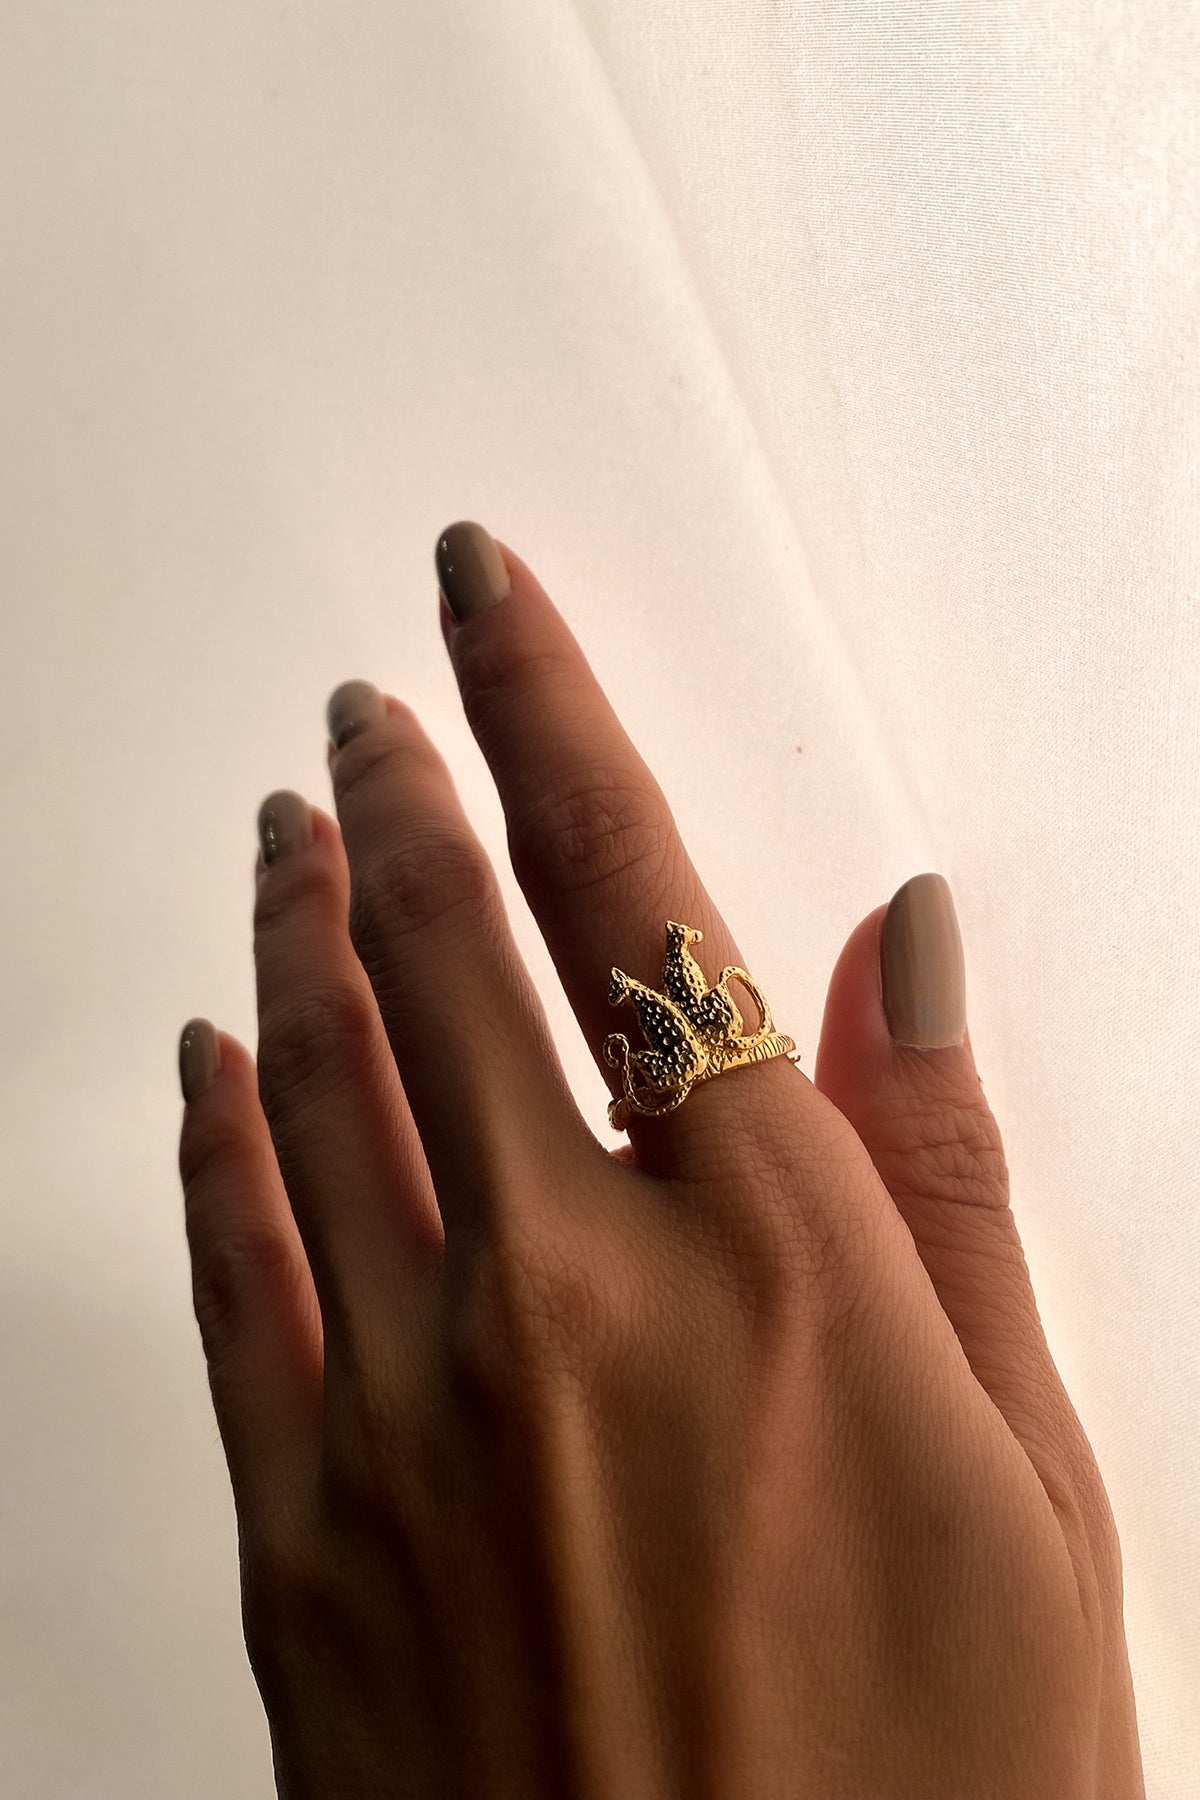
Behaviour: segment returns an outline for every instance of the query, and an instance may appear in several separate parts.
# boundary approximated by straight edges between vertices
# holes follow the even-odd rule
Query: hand
[[[359,731],[330,760],[337,820],[291,796],[302,842],[259,870],[254,926],[260,1034],[257,1059],[222,1031],[219,1078],[186,1105],[179,1151],[197,1314],[237,1509],[246,1646],[267,1714],[282,1800],[943,1800],[1133,1800],[1144,1793],[1123,1624],[1120,1549],[1100,1473],[1045,1342],[1009,1201],[1003,1148],[965,1037],[923,1049],[891,1041],[878,987],[882,905],[855,928],[833,972],[813,1084],[786,1055],[699,1083],[674,1112],[630,1120],[627,1150],[601,1146],[574,1103],[487,860],[440,756],[409,706],[357,683]],[[468,719],[500,791],[514,869],[602,1074],[621,1092],[602,1045],[616,1028],[642,1044],[632,1006],[609,1008],[612,965],[661,988],[667,919],[701,928],[706,983],[744,958],[688,857],[662,792],[629,741],[562,618],[520,557],[463,523],[438,544],[443,589],[501,592],[498,603],[442,627]],[[274,796],[261,815],[270,847],[283,847],[288,797]],[[770,845],[745,844],[749,880],[771,880]],[[204,1021],[193,1022],[187,1049],[204,1055]]]

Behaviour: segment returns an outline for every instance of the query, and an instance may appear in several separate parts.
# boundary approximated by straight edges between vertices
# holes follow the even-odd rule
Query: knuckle
[[[241,1604],[245,1641],[255,1675],[276,1675],[289,1647],[296,1644],[302,1626],[320,1605],[319,1592],[326,1584],[321,1558],[310,1545],[307,1534],[293,1527],[261,1534],[252,1547],[242,1547],[239,1552]]]
[[[436,1389],[435,1354],[431,1347],[432,1331],[421,1338],[420,1347],[385,1330],[368,1329],[363,1323],[356,1332],[327,1343],[326,1367],[336,1389],[336,1400],[327,1413],[320,1488],[324,1520],[337,1528],[365,1503],[385,1502],[398,1481],[419,1462],[431,1411],[429,1398]]]
[[[743,1114],[735,1118],[714,1114],[708,1160],[718,1179],[735,1183],[748,1166],[756,1169],[756,1205],[751,1213],[723,1208],[715,1214],[721,1248],[747,1269],[758,1270],[765,1284],[807,1304],[817,1293],[844,1290],[869,1241],[868,1222],[861,1203],[862,1145],[852,1127],[823,1119],[817,1127],[791,1119],[780,1123]]]
[[[336,1429],[327,1435],[321,1477],[321,1511],[326,1526],[338,1539],[388,1538],[403,1524],[414,1478],[427,1475],[427,1448],[423,1445],[420,1413],[401,1413],[396,1386],[374,1379],[356,1382],[343,1399]]]
[[[193,1307],[210,1362],[236,1339],[240,1324],[256,1311],[264,1286],[294,1285],[298,1276],[293,1249],[279,1233],[248,1216],[208,1237],[191,1228]]]
[[[514,871],[523,885],[550,872],[557,886],[575,895],[597,885],[618,886],[636,872],[639,881],[660,870],[671,855],[675,840],[673,824],[663,798],[650,785],[618,780],[608,768],[591,768],[580,771],[574,780],[548,796],[542,791],[514,812],[509,821],[508,840]]]
[[[449,1309],[447,1329],[448,1370],[456,1392],[493,1404],[508,1388],[514,1361],[514,1327],[512,1282],[501,1277],[495,1260],[480,1255],[473,1270],[469,1287],[456,1306]]]
[[[542,642],[527,642],[507,632],[478,636],[456,644],[456,661],[464,711],[471,729],[485,754],[493,748],[497,726],[502,730],[513,717],[514,705],[519,707],[522,695],[556,690],[566,698],[572,685],[578,686],[578,673],[559,650]]]
[[[418,931],[450,917],[457,923],[473,922],[497,905],[496,878],[483,848],[465,831],[443,828],[405,836],[377,852],[352,885],[349,913],[349,931],[352,944],[366,967],[377,964],[397,932]]]
[[[265,1011],[260,1028],[258,1056],[259,1097],[267,1118],[275,1128],[285,1107],[291,1111],[316,1084],[345,1079],[346,1070],[359,1068],[373,1054],[376,1026],[365,994],[343,981],[328,978],[289,994]]]
[[[600,1337],[599,1285],[590,1277],[583,1258],[571,1256],[561,1233],[551,1242],[548,1234],[539,1242],[528,1241],[519,1247],[496,1242],[477,1252],[466,1289],[458,1304],[448,1309],[447,1334],[450,1373],[458,1390],[490,1408],[520,1406],[549,1378],[570,1368],[580,1371]]]
[[[411,767],[413,759],[427,754],[427,741],[413,709],[402,702],[392,701],[384,726],[360,733],[351,738],[337,754],[332,767],[332,779],[336,804],[340,813],[348,800],[357,806],[362,791],[369,793],[381,777],[384,784],[389,782],[388,768],[402,758],[406,767]]]
[[[941,1100],[931,1100],[915,1108],[898,1121],[894,1154],[905,1171],[904,1186],[920,1190],[920,1198],[954,1202],[984,1209],[1005,1209],[1009,1203],[1009,1177],[999,1129],[990,1110]]]

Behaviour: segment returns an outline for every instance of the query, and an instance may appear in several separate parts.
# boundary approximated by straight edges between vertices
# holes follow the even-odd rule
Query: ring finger
[[[600,1153],[571,1094],[538,996],[513,937],[495,870],[468,820],[446,763],[409,705],[362,682],[347,684],[330,699],[330,773],[350,873],[349,938],[368,979],[429,1170],[451,1257],[464,1239],[494,1223],[496,1212],[546,1145],[568,1140],[575,1154]]]

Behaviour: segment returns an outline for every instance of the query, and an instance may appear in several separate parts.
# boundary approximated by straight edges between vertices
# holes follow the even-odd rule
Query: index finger
[[[640,989],[683,994],[690,1021],[710,1046],[730,1023],[726,1003],[732,999],[743,1036],[752,1037],[761,1026],[757,1006],[743,988],[720,983],[723,970],[745,967],[741,951],[688,856],[665,795],[621,724],[572,632],[528,566],[473,521],[451,525],[438,540],[435,561],[443,599],[442,627],[467,718],[492,773],[506,817],[510,859],[585,1037],[614,1097],[624,1092],[623,1075],[604,1056],[605,1040],[616,1030],[628,1036],[630,1051],[655,1051],[695,1068],[694,1045],[682,1044],[674,1011],[657,1012]],[[816,1091],[785,1054],[701,1082],[676,1109],[651,1119],[632,1112],[627,1126],[640,1166],[666,1175],[710,1170],[715,1147],[738,1139],[737,1119],[764,1119],[804,1104]],[[668,932],[668,921],[696,932]]]

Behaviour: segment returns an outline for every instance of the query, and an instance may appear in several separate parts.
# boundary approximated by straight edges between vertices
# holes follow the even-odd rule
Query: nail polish
[[[949,883],[939,873],[929,872],[911,878],[893,896],[883,921],[880,943],[880,968],[883,1004],[892,1041],[921,1049],[948,1047],[962,1042],[965,1034],[965,973],[962,943]]]
[[[461,521],[447,527],[437,540],[435,562],[439,586],[456,620],[461,625],[510,594],[511,582],[498,546],[483,526],[471,521]]]

